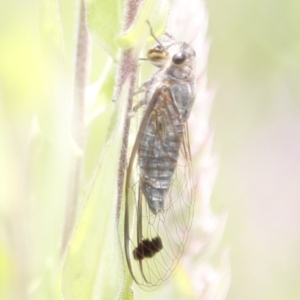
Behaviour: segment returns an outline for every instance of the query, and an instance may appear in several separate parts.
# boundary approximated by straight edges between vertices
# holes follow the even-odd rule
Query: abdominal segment
[[[153,114],[149,121],[142,139],[139,146],[140,183],[142,192],[144,195],[151,211],[155,215],[164,210],[164,203],[170,187],[173,174],[177,164],[181,140],[180,126],[176,125],[175,127],[171,119],[165,118],[163,122],[157,120],[157,115]]]

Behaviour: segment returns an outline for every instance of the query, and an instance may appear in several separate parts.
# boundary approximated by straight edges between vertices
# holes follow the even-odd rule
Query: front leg
[[[145,93],[145,97],[141,100],[133,107],[133,111],[135,112],[141,107],[147,104],[149,99],[148,100],[147,94],[153,85],[154,79],[153,81],[153,77],[151,80],[146,81],[139,87],[137,91],[134,92],[133,96],[134,96],[141,93]]]

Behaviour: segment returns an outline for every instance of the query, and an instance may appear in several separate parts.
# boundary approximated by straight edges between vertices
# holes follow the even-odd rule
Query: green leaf
[[[123,253],[120,240],[116,216],[117,210],[117,201],[118,191],[117,182],[123,130],[126,106],[127,107],[125,99],[121,99],[116,104],[112,104],[109,110],[112,112],[111,123],[109,126],[106,145],[101,158],[99,172],[92,186],[91,191],[87,196],[87,200],[67,254],[62,274],[62,290],[65,299],[79,300],[100,299],[130,299],[130,293],[128,288],[124,290],[125,284],[125,277]]]
[[[115,60],[118,52],[118,46],[116,42],[116,38],[121,31],[121,18],[123,13],[122,9],[124,5],[122,0],[112,0],[108,1],[98,0],[86,0],[87,8],[87,12],[88,28],[95,42],[105,49]]]
[[[170,9],[170,4],[168,0],[145,0],[138,14],[138,16],[134,24],[130,29],[130,30],[123,34],[118,37],[117,42],[120,47],[127,49],[139,45],[145,38],[149,36],[149,27],[146,21],[149,21],[154,30],[155,34],[160,35],[164,32],[167,25],[167,21]]]

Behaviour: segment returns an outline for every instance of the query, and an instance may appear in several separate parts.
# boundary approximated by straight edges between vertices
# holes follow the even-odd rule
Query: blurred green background
[[[208,0],[206,3],[209,15],[209,28],[207,36],[211,44],[208,66],[209,88],[217,90],[212,110],[211,125],[215,132],[214,151],[220,155],[220,166],[213,194],[212,204],[216,212],[229,211],[229,215],[222,247],[229,247],[232,273],[231,285],[227,296],[227,300],[263,300],[300,299],[300,124],[300,1],[268,0],[244,0]],[[68,111],[73,73],[76,19],[75,5],[73,1],[27,1],[13,0],[0,2],[0,223],[0,299],[9,299],[12,284],[16,282],[15,271],[19,266],[35,280],[29,282],[17,282],[23,299],[27,299],[22,292],[36,290],[35,299],[50,299],[51,291],[46,298],[45,290],[52,290],[55,285],[55,260],[58,256],[67,179],[68,159],[75,151],[69,138],[69,116]],[[96,79],[108,55],[96,47],[93,53],[92,81]],[[38,288],[41,276],[50,278],[46,285]],[[57,169],[62,170],[57,177]]]

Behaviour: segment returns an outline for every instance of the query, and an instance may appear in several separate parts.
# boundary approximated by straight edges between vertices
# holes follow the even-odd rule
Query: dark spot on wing
[[[150,258],[152,257],[161,250],[162,250],[163,246],[161,238],[158,236],[151,240],[147,239],[143,240],[142,241],[133,251],[133,253],[134,259],[138,260],[142,260],[145,258]]]

